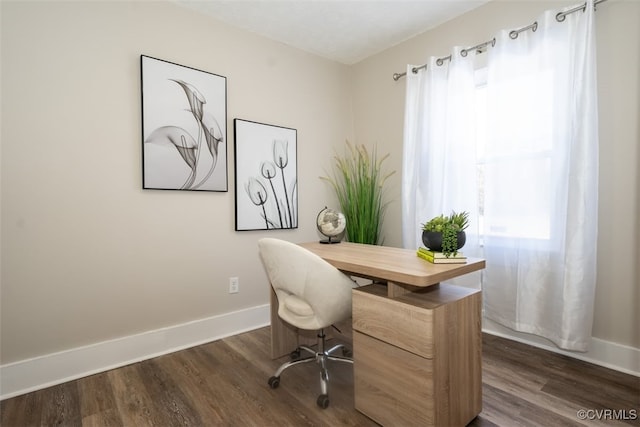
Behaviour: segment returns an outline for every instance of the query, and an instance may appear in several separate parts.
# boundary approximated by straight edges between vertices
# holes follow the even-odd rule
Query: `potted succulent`
[[[442,214],[433,218],[422,225],[423,232],[422,235],[422,240],[425,246],[433,251],[441,252],[447,257],[456,256],[459,249],[463,247],[466,241],[466,235],[464,231],[468,226],[469,213],[465,211],[458,213],[454,211],[448,217]]]

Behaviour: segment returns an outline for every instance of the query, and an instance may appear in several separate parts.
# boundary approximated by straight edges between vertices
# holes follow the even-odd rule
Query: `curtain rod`
[[[469,52],[474,50],[478,53],[486,52],[488,45],[495,46],[496,41],[495,36],[493,39],[461,50],[460,54],[465,58]],[[583,5],[577,6],[566,11],[557,13],[555,18],[559,22],[563,22],[567,15],[571,14],[580,10],[584,11],[587,5],[586,1]],[[519,29],[513,30],[509,33],[510,39],[516,39],[520,33],[530,29],[535,32],[537,29],[539,23],[535,22]],[[394,81],[397,81],[408,73],[406,71],[401,73],[394,73],[392,77]],[[451,55],[437,59],[436,64],[440,66],[444,63],[445,60],[451,60]],[[427,63],[419,66],[413,67],[411,71],[415,74],[420,70],[427,68]],[[596,10],[595,6],[608,0],[594,0],[594,10]]]

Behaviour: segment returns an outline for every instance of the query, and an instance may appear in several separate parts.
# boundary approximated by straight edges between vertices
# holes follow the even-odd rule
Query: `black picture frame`
[[[234,122],[235,191],[235,203],[236,231],[259,230],[293,229],[298,227],[297,145],[297,129],[267,124],[236,118]]]
[[[228,188],[227,165],[227,142],[226,77],[144,55],[140,55],[142,120],[142,188],[148,189],[226,192]]]

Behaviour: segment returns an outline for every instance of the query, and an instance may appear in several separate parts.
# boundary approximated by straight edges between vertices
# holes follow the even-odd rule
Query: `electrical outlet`
[[[239,278],[237,277],[230,277],[229,280],[229,293],[238,293],[239,291]]]

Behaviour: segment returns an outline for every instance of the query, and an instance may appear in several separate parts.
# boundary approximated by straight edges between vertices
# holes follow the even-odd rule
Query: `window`
[[[530,77],[510,79],[497,89],[502,97],[507,97],[511,109],[492,110],[492,101],[486,85],[487,68],[476,71],[476,102],[477,160],[480,236],[549,240],[551,232],[551,199],[552,136],[550,127],[552,109],[544,108],[542,100],[550,94],[542,92],[551,87],[549,74],[535,77],[539,84],[531,85],[523,81],[530,81]],[[521,109],[523,102],[538,106],[537,117],[532,117]],[[494,116],[490,111],[496,111]]]

